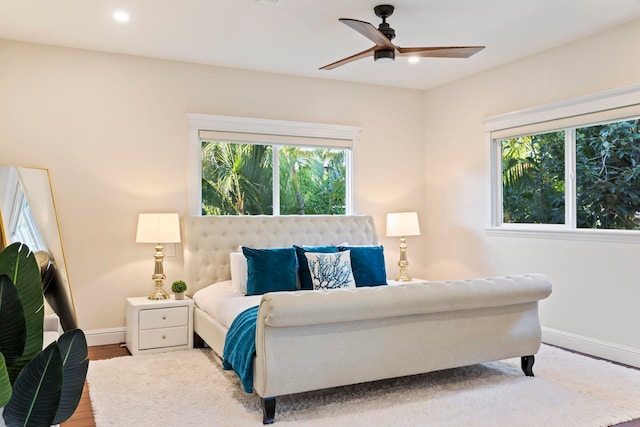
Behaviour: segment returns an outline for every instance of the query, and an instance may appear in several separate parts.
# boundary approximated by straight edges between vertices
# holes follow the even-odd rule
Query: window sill
[[[507,228],[496,227],[484,229],[487,236],[496,237],[531,238],[585,241],[604,242],[634,244],[640,244],[640,231],[630,230],[607,230],[575,229],[555,229]]]

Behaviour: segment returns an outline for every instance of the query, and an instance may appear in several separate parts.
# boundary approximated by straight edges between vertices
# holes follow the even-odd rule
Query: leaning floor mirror
[[[0,249],[13,243],[20,242],[27,245],[35,254],[41,272],[47,311],[54,312],[59,316],[62,328],[66,331],[77,327],[77,319],[61,237],[48,169],[31,168],[12,166],[0,166]]]

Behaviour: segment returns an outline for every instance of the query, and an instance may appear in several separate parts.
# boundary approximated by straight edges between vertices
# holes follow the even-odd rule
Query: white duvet
[[[193,296],[194,302],[196,306],[206,312],[228,329],[237,315],[248,308],[259,305],[262,295],[247,296],[240,294],[233,289],[231,280],[216,283],[206,287],[196,292]]]

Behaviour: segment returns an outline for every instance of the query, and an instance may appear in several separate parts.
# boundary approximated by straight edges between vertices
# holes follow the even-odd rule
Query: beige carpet
[[[640,371],[589,358],[543,345],[534,366],[535,378],[524,377],[519,367],[519,358],[415,376],[281,397],[277,399],[276,426],[504,426],[512,427],[587,426],[606,426],[640,417]],[[207,350],[190,350],[90,362],[88,379],[97,427],[116,426],[234,426],[261,425],[262,416],[258,397],[244,393],[234,373],[222,370],[214,355]]]

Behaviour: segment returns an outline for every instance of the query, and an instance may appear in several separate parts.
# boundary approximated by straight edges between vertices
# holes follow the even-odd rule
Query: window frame
[[[640,230],[586,229],[576,228],[576,155],[575,128],[626,119],[640,116],[640,85],[626,87],[527,109],[485,118],[483,122],[485,146],[488,150],[490,176],[489,193],[490,206],[488,210],[485,231],[490,236],[502,236],[544,238],[554,238],[568,240],[589,240],[631,243],[640,243]],[[502,186],[502,163],[501,140],[511,137],[552,131],[559,129],[565,130],[565,224],[527,224],[503,223]]]
[[[362,127],[318,123],[289,121],[191,113],[187,113],[189,124],[188,171],[188,191],[189,215],[202,216],[202,197],[201,142],[204,138],[200,137],[201,132],[209,132],[232,133],[257,136],[264,135],[265,144],[275,146],[287,146],[291,137],[303,139],[309,143],[299,145],[322,148],[326,147],[335,148],[339,146],[347,149],[345,157],[346,171],[346,200],[345,215],[354,214],[353,191],[353,152],[362,131]],[[279,202],[279,191],[275,190],[277,176],[274,176],[274,192]],[[247,143],[238,137],[239,141],[229,140],[224,142]],[[273,142],[279,137],[283,139],[282,143]],[[337,144],[330,143],[335,140]]]
[[[8,234],[5,235],[6,243],[25,242],[31,251],[49,251],[45,243],[31,211],[31,205],[21,178],[17,172],[12,167],[7,183],[7,188],[4,190],[7,195],[6,199],[9,207],[9,214],[7,220]],[[21,235],[21,230],[26,232],[27,236]],[[24,224],[24,228],[20,227],[21,222]]]

